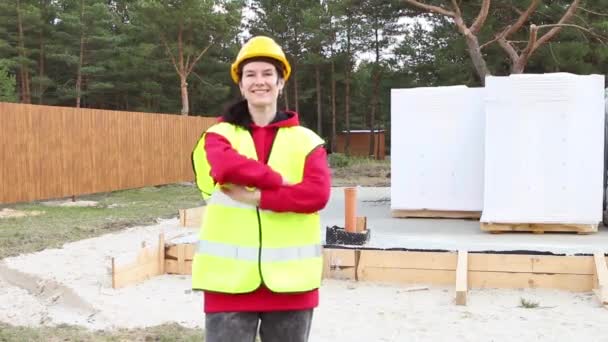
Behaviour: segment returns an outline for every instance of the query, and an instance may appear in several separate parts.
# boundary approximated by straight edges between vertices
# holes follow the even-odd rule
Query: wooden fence
[[[10,203],[72,196],[194,180],[190,154],[202,133],[215,122],[214,118],[186,117],[171,115],[70,108],[4,103],[0,102],[0,203]]]

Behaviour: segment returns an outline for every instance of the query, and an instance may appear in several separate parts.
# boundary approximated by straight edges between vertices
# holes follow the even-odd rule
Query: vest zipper
[[[261,218],[260,214],[259,207],[256,207],[256,212],[258,221],[259,241],[258,262],[258,269],[261,281],[261,284],[264,285],[264,280],[262,272],[261,258],[262,248],[262,229]]]
[[[261,281],[261,284],[265,286],[265,282],[263,277],[261,259],[262,247],[262,226],[259,205],[256,209],[256,212],[258,221],[259,235],[259,240],[258,263],[258,269]],[[267,165],[270,159],[272,153],[272,149],[280,130],[278,127],[277,131],[273,138],[271,143],[270,150],[264,161],[265,164]],[[251,130],[249,130],[250,135],[255,146],[255,141],[253,141],[253,135]],[[259,161],[259,156],[257,158]]]

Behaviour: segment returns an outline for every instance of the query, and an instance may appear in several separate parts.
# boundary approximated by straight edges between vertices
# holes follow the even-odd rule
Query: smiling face
[[[242,69],[241,79],[239,85],[242,94],[251,106],[259,107],[263,107],[275,105],[280,91],[284,88],[284,80],[280,78],[276,68],[272,63],[261,61],[253,61],[244,65]]]

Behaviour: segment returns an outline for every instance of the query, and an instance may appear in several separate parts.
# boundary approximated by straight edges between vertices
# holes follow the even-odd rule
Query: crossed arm
[[[282,176],[264,163],[246,157],[240,154],[233,148],[228,140],[218,134],[208,133],[205,139],[205,148],[208,160],[211,166],[211,175],[215,181],[221,184],[232,184],[232,186],[222,189],[226,194],[238,201],[258,206],[262,209],[283,212],[312,213],[320,210],[325,207],[329,199],[331,178],[325,150],[320,147],[311,152],[307,157],[305,162],[303,180],[297,184],[288,184],[284,182]],[[244,187],[254,187],[257,191],[249,191]]]

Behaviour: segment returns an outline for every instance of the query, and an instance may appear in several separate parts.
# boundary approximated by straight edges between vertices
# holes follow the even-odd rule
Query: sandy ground
[[[575,293],[546,290],[471,290],[467,307],[453,305],[453,288],[432,287],[421,291],[408,291],[413,285],[397,286],[334,280],[325,280],[321,292],[321,306],[316,310],[310,341],[435,341],[439,340],[460,341],[548,341],[563,340],[608,341],[608,310],[600,306],[595,296],[590,293]],[[139,285],[117,290],[112,290],[109,272],[111,256],[130,257],[143,241],[150,245],[156,244],[159,232],[164,231],[168,239],[184,233],[184,229],[177,227],[177,219],[163,221],[154,226],[132,228],[121,232],[67,244],[62,248],[4,259],[0,264],[0,320],[16,325],[36,326],[41,324],[50,325],[65,323],[81,325],[91,329],[102,329],[142,327],[174,322],[189,327],[202,327],[204,320],[202,312],[202,294],[190,292],[190,276],[159,276]],[[527,309],[519,307],[521,298],[539,302],[539,308]]]
[[[43,205],[50,206],[71,207],[94,207],[98,205],[98,202],[94,201],[89,201],[83,200],[73,201],[69,199],[64,200],[50,201],[42,202]]]
[[[3,208],[5,209],[0,210],[0,219],[7,218],[14,218],[28,216],[35,216],[40,215],[44,213],[43,211],[23,211],[7,208]]]

